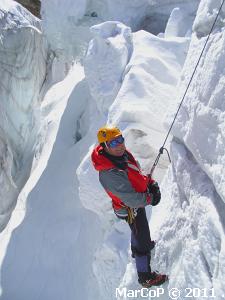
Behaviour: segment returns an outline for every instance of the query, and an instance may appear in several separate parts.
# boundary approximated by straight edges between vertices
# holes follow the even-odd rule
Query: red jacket
[[[96,170],[99,171],[99,176],[100,181],[107,193],[112,199],[113,208],[117,211],[125,207],[142,207],[151,203],[151,195],[147,189],[148,184],[155,181],[146,176],[141,173],[141,170],[138,164],[130,152],[126,150],[128,154],[128,161],[126,170],[120,169],[116,166],[106,157],[102,153],[103,149],[99,144],[93,151],[91,156],[93,164]]]

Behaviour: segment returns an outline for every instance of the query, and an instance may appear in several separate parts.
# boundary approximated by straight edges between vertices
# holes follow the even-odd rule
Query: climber
[[[132,255],[135,259],[138,278],[138,282],[144,287],[150,287],[154,285],[160,285],[167,280],[167,276],[152,271],[150,266],[151,252],[154,246],[154,241],[151,241],[150,232],[145,210],[145,206],[150,205],[155,206],[160,202],[161,196],[157,182],[147,176],[143,175],[139,165],[130,152],[126,149],[122,132],[116,127],[105,126],[100,128],[97,135],[99,144],[95,148],[92,153],[92,161],[95,168],[99,173],[99,180],[106,192],[112,200],[112,207],[117,217],[121,219],[126,220],[130,227],[131,231],[131,247]]]

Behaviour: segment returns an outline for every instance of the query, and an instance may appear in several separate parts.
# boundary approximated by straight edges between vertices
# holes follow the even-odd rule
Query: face
[[[119,143],[114,146],[115,147],[110,147],[110,143],[107,143],[107,147],[105,148],[108,153],[115,156],[122,156],[124,153],[126,149],[124,141],[121,143]],[[116,140],[115,138],[113,141]]]

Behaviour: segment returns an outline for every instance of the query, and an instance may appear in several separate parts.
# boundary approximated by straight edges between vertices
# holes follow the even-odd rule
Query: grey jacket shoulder
[[[125,170],[121,170],[114,168],[113,169],[105,170],[99,172],[99,178],[100,182],[105,190],[110,192],[112,193],[122,201],[125,205],[129,207],[136,208],[145,206],[149,204],[149,196],[151,197],[152,195],[146,192],[142,193],[140,192],[136,192],[131,183]]]

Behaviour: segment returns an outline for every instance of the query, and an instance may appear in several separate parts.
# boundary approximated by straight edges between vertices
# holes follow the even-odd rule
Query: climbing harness
[[[134,223],[135,219],[135,218],[137,215],[137,210],[138,209],[134,208],[127,207],[128,217],[127,215],[127,220],[128,224],[130,224]]]
[[[221,4],[217,14],[210,31],[206,40],[203,48],[200,55],[198,60],[188,84],[181,101],[179,105],[176,113],[169,129],[163,144],[161,148],[160,147],[159,152],[152,167],[150,172],[149,177],[152,177],[152,175],[157,164],[158,164],[160,157],[163,153],[164,149],[165,151],[166,149],[170,163],[171,161],[168,150],[164,147],[166,143],[168,138],[176,119],[180,109],[182,105],[188,90],[193,78],[198,66],[205,49],[210,37],[218,18],[225,1],[225,0],[223,0]]]

